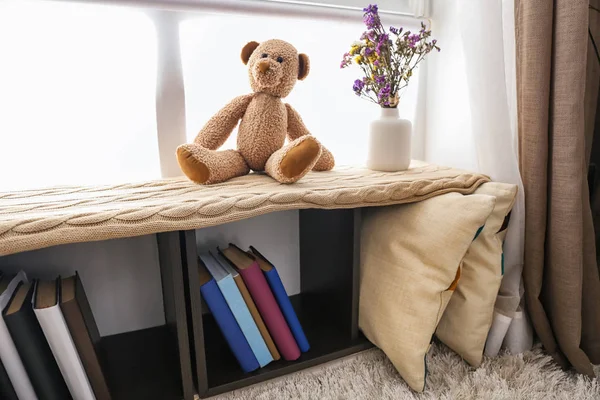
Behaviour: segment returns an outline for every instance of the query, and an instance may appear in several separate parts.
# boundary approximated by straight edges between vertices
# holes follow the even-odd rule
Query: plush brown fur
[[[274,39],[262,43],[250,42],[242,48],[241,59],[247,65],[250,85],[254,93],[235,98],[208,121],[198,134],[193,143],[178,146],[177,156],[180,167],[188,178],[198,183],[207,184],[222,182],[237,176],[245,175],[251,170],[265,172],[281,183],[294,183],[311,170],[324,171],[334,168],[334,156],[312,136],[295,110],[281,100],[291,92],[297,80],[302,80],[308,75],[310,68],[309,58],[304,54],[299,54],[292,45],[281,40]],[[216,151],[228,138],[239,121],[237,150]],[[290,143],[285,144],[286,135]]]

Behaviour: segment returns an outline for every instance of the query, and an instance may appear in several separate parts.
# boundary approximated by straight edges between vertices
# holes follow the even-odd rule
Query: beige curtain
[[[587,68],[598,68],[592,62],[597,60],[588,38],[589,1],[580,0],[517,0],[515,4],[517,82],[520,168],[525,190],[526,209],[524,278],[526,303],[536,333],[546,350],[564,367],[571,365],[579,372],[593,376],[592,364],[600,363],[600,281],[595,255],[595,245],[587,182],[587,166],[590,155],[592,129],[587,121],[593,121],[598,88],[598,72]],[[593,107],[585,102],[594,101]]]

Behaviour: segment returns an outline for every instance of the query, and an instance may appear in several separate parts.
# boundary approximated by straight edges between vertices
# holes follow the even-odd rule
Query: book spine
[[[87,301],[84,293],[77,291],[75,299],[61,304],[60,306],[66,323],[85,370],[94,393],[97,400],[111,400],[110,392],[95,349],[94,335],[98,332],[90,307],[85,305]],[[89,313],[86,319],[85,313]]]
[[[22,270],[11,282],[6,290],[0,296],[0,358],[4,364],[8,375],[12,383],[14,389],[20,399],[26,399],[37,400],[37,396],[26,370],[3,317],[2,312],[9,302],[19,283],[28,281]]]
[[[21,358],[5,323],[4,319],[0,318],[0,356],[3,362],[6,366],[7,373],[10,378],[14,388],[20,398],[37,400],[37,396],[34,390],[33,386],[27,373]]]
[[[303,330],[296,313],[293,307],[278,273],[276,269],[272,268],[270,271],[264,272],[270,287],[289,327],[301,351],[306,353],[310,348],[309,343]]]
[[[251,267],[239,270],[264,320],[266,325],[276,344],[283,358],[289,361],[295,360],[300,357],[300,350],[285,320],[269,286],[256,261]]]
[[[279,360],[281,357],[273,340],[246,286],[241,275],[237,274],[234,278],[234,280],[258,328],[274,360]]]
[[[0,399],[7,400],[19,400],[11,382],[7,372],[2,362],[0,362]]]
[[[201,293],[207,304],[228,344],[241,367],[244,372],[250,372],[259,368],[259,364],[225,300],[214,279],[201,286]]]
[[[59,306],[57,305],[47,308],[34,310],[36,316],[67,385],[74,399],[89,400],[96,400],[84,369]]]
[[[30,304],[31,297],[29,296],[23,309],[15,314],[5,316],[5,321],[9,331],[25,367],[27,373],[31,380],[34,389],[39,398],[46,400],[66,400],[72,398],[56,362]]]
[[[219,281],[218,285],[224,297],[236,320],[249,344],[260,366],[263,367],[273,361],[273,359],[245,303],[231,275],[230,275]]]

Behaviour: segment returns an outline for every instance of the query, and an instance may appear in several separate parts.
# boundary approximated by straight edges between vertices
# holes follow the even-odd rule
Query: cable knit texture
[[[331,170],[335,164],[333,155],[312,137],[299,115],[292,107],[280,100],[290,94],[298,80],[302,80],[309,74],[310,62],[307,55],[298,53],[292,45],[282,40],[274,39],[262,43],[250,42],[241,50],[241,59],[248,67],[248,77],[253,93],[235,98],[210,119],[200,131],[192,144],[183,144],[177,148],[177,159],[181,169],[190,180],[202,184],[211,184],[223,182],[234,177],[246,174],[251,170],[264,171],[280,183],[295,183],[312,169],[319,171]],[[237,151],[217,152],[238,124]],[[305,136],[311,136],[311,140],[299,140]],[[290,143],[285,145],[286,135]]]
[[[253,173],[213,185],[196,185],[186,178],[181,178],[116,185],[83,187],[69,186],[35,190],[0,192],[0,256],[61,244],[111,239],[179,230],[196,229],[228,223],[276,211],[300,209],[333,209],[381,206],[419,201],[448,192],[471,193],[490,178],[479,174],[414,161],[408,170],[390,173],[374,171],[363,168],[341,167],[325,172],[309,172],[297,184],[284,185],[261,173]]]

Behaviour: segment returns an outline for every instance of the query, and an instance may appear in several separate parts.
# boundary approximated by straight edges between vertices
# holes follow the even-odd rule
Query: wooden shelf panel
[[[179,359],[175,334],[171,332],[168,325],[105,337],[103,337],[100,344],[100,352],[104,369],[113,400],[181,400],[183,396]]]
[[[298,360],[292,361],[281,360],[272,362],[259,370],[248,373],[243,372],[227,345],[211,314],[204,315],[203,321],[206,344],[206,362],[208,373],[208,396],[214,395],[247,386],[307,368],[372,347],[372,345],[361,335],[353,341],[348,321],[342,321],[334,315],[340,311],[332,300],[319,296],[301,294],[290,297],[311,346],[310,350],[302,355]]]

